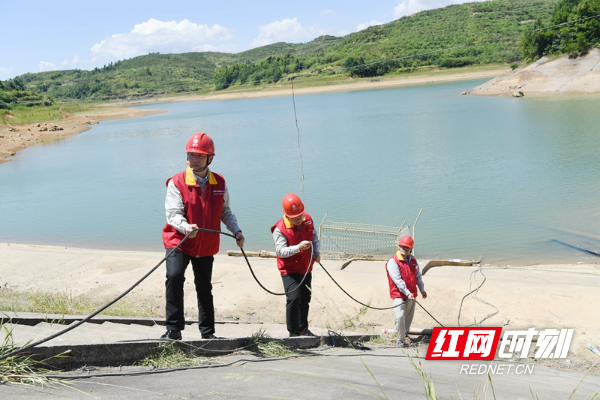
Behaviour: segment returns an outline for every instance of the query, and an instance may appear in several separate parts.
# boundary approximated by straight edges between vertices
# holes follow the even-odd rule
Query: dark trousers
[[[215,333],[214,322],[214,310],[211,281],[214,256],[202,257],[190,257],[178,249],[166,260],[166,270],[167,268],[165,287],[166,285],[166,326],[168,330],[183,330],[185,326],[184,307],[184,293],[185,271],[190,261],[191,261],[194,274],[194,280],[197,296],[199,329],[203,337],[210,335]],[[172,249],[167,249],[167,253],[171,250]]]
[[[311,289],[312,273],[308,273],[303,283],[302,287],[292,293],[286,295],[286,317],[287,329],[291,335],[308,330],[308,319],[309,305],[311,298]],[[305,274],[288,274],[282,276],[284,288],[286,293],[296,289],[302,280]]]

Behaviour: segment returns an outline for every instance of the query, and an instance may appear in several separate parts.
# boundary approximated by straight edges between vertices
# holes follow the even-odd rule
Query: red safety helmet
[[[284,197],[282,202],[283,212],[288,218],[294,218],[300,216],[304,211],[304,205],[301,199],[296,195],[292,193],[287,193]]]
[[[186,145],[186,153],[194,153],[212,155],[214,156],[215,154],[214,142],[208,134],[199,132],[191,136],[188,141]]]
[[[412,249],[414,248],[414,241],[411,236],[410,236],[406,235],[408,236],[403,236],[399,241],[398,246],[405,247]]]

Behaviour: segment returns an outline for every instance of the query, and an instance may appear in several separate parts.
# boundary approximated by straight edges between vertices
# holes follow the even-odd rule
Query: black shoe
[[[310,330],[307,329],[303,331],[298,335],[303,336],[315,337],[318,335],[313,334]]]
[[[299,332],[293,332],[289,334],[289,337],[299,337],[303,335]]]
[[[202,339],[208,340],[223,339],[219,337],[218,337],[213,334],[208,334],[210,335],[202,336]]]
[[[182,338],[181,331],[177,330],[167,330],[167,332],[160,337],[160,339],[171,340],[181,340]]]

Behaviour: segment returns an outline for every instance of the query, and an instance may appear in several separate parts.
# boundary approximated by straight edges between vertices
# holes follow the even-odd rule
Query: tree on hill
[[[561,0],[554,8],[551,19],[548,25],[553,26],[563,24],[552,28],[542,29],[544,25],[539,19],[524,35],[521,44],[525,58],[529,60],[536,60],[546,55],[561,54],[567,53],[574,57],[585,54],[593,47],[600,46],[600,0]]]
[[[52,104],[52,100],[34,91],[25,90],[26,88],[23,82],[18,77],[13,79],[2,82],[0,80],[0,109],[9,110],[21,106],[27,107],[40,106],[40,105],[45,106]]]

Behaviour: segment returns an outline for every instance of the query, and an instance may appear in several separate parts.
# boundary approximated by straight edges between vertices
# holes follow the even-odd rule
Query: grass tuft
[[[190,367],[204,365],[211,363],[207,358],[195,357],[187,353],[177,346],[175,342],[161,342],[156,346],[151,355],[139,362],[140,365],[151,367],[153,369],[162,369],[182,367]]]
[[[260,356],[265,357],[284,357],[293,356],[298,354],[282,344],[281,342],[276,340],[272,340],[270,336],[266,332],[262,327],[257,333],[253,333],[250,339],[250,343],[255,345],[255,353]]]
[[[424,388],[426,397],[426,399],[431,400],[439,400],[439,398],[436,394],[434,384],[431,375],[429,376],[424,372],[422,363],[417,351],[416,357],[411,356],[407,354],[407,356],[413,366],[416,370],[423,383]],[[417,361],[415,363],[415,357]]]
[[[56,379],[49,379],[43,375],[52,371],[47,368],[42,367],[45,361],[38,361],[32,360],[30,356],[24,357],[17,354],[0,360],[0,384],[11,383],[47,386],[51,386],[66,385],[63,381]],[[12,329],[8,328],[4,319],[0,320],[0,330],[3,330],[5,335],[3,340],[0,344],[0,356],[7,354],[17,349],[20,347],[14,344],[12,338]],[[55,357],[59,358],[64,357],[64,353]]]
[[[67,290],[55,292],[34,291],[30,293],[24,293],[18,292],[12,289],[2,289],[0,292],[0,309],[12,312],[34,312],[46,314],[58,314],[62,315],[75,314],[88,314],[96,310],[106,303],[97,299],[91,300],[83,295],[73,295],[72,292]],[[156,301],[135,301],[134,297],[123,299],[110,307],[103,312],[104,315],[113,315],[135,317],[153,317],[161,314],[164,306]]]

